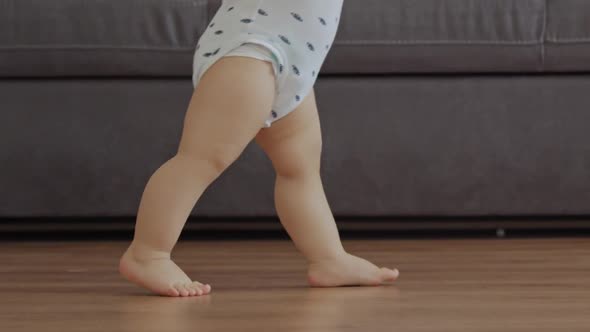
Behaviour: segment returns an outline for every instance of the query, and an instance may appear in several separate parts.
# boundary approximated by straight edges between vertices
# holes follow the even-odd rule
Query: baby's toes
[[[204,295],[210,293],[211,289],[211,286],[207,284],[199,284],[199,289],[202,293]]]
[[[201,295],[204,293],[202,289],[202,284],[198,282],[193,282],[190,287],[191,287],[192,290],[194,290],[195,294],[200,296]]]
[[[188,291],[189,295],[189,296],[193,296],[197,294],[197,291],[194,286],[192,282],[190,283],[188,283],[184,284],[185,289]]]
[[[209,284],[206,284],[202,286],[202,288],[204,292],[204,294],[207,294],[211,292],[212,288]]]
[[[198,288],[201,292],[203,296],[204,295],[210,293],[211,289],[211,286],[209,284],[205,284],[199,283]]]
[[[388,268],[382,267],[381,270],[382,281],[392,281],[396,280],[399,276],[399,271],[396,269],[392,270]]]
[[[176,287],[172,286],[169,286],[171,287],[167,290],[166,294],[170,296],[176,297],[180,296],[180,293]]]
[[[174,285],[178,292],[179,292],[180,296],[188,296],[189,294],[188,290],[183,286],[185,285],[181,283],[177,283]]]

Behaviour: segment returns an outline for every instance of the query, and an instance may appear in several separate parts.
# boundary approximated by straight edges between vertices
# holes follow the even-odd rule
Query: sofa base
[[[322,175],[326,194],[335,216],[508,216],[531,215],[561,216],[590,214],[590,76],[582,74],[565,75],[411,75],[323,76],[317,81],[316,90],[323,136]],[[1,134],[0,217],[130,216],[135,214],[145,185],[152,173],[175,153],[181,132],[183,118],[192,90],[190,79],[8,79],[0,80],[0,130]],[[241,157],[207,189],[192,214],[207,217],[260,217],[275,216],[273,197],[274,174],[271,163],[260,148],[252,142]]]

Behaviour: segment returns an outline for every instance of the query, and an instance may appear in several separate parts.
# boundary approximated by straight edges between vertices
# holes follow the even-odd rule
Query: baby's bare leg
[[[277,212],[282,223],[297,247],[309,261],[308,280],[312,286],[375,285],[398,278],[399,271],[378,267],[362,258],[347,254],[341,243],[336,224],[327,201],[320,176],[320,166],[322,145],[321,130],[313,88],[311,92],[298,108],[283,118],[274,122],[272,126],[261,130],[256,137],[256,141],[264,150],[271,160],[276,171],[275,194],[275,201]]]
[[[235,161],[260,129],[270,113],[275,91],[273,70],[271,63],[245,57],[224,57],[212,65],[202,77],[194,92],[185,117],[181,140],[177,154],[161,166],[150,178],[142,196],[137,216],[134,239],[120,261],[120,271],[128,279],[158,294],[172,296],[202,295],[210,291],[211,287],[191,280],[170,258],[171,252],[192,209],[203,192],[227,167]]]

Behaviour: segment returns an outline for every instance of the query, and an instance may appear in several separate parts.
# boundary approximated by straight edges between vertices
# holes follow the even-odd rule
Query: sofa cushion
[[[578,71],[589,68],[590,42],[590,3],[585,0],[350,0],[345,3],[336,40],[321,73],[350,74],[377,73],[444,73]],[[222,0],[0,0],[0,76],[179,76],[190,77],[194,47]]]
[[[196,43],[195,37],[204,31],[207,23],[207,0],[0,0],[0,76],[139,76],[143,75],[154,76],[183,75],[190,76],[190,58]]]
[[[544,0],[395,0],[364,0],[360,1],[349,1],[343,13],[343,23],[340,27],[338,39],[326,65],[328,71],[371,73],[489,72],[506,71],[535,71],[540,69],[540,55],[544,16]]]
[[[586,71],[590,70],[590,1],[586,0],[547,0],[548,10],[544,57],[544,66],[545,70],[555,72]]]

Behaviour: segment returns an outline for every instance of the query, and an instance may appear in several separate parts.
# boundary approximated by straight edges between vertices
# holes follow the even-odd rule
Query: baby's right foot
[[[308,275],[308,281],[311,286],[316,287],[332,287],[353,285],[364,286],[378,286],[397,279],[399,275],[398,269],[393,270],[383,267],[379,267],[364,259],[347,253],[345,253],[339,257],[321,262],[314,262],[309,264]]]
[[[212,287],[207,284],[204,285],[196,281],[194,282],[171,260],[169,255],[152,255],[138,252],[130,246],[120,259],[119,268],[120,273],[128,280],[152,291],[160,295],[169,296],[185,296],[204,295],[210,293]]]

